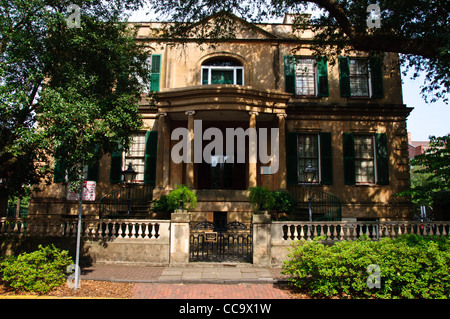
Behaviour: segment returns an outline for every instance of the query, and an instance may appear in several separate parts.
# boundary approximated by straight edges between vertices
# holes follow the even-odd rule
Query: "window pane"
[[[350,59],[349,62],[350,78],[351,96],[369,96],[368,73],[367,65],[367,61],[363,59]]]
[[[316,134],[299,134],[298,137],[299,171],[298,169],[299,177],[299,182],[306,182],[304,175],[304,170],[308,165],[310,160],[312,165],[317,171],[316,176],[313,182],[318,182],[319,178],[319,172],[318,135]]]
[[[146,132],[138,133],[133,135],[131,141],[130,148],[126,154],[125,165],[126,169],[130,162],[134,170],[138,173],[136,177],[136,181],[144,181],[145,156],[146,138]]]
[[[242,69],[236,69],[237,74],[236,77],[237,77],[236,82],[237,80],[236,84],[239,85],[243,85],[243,74]]]
[[[296,60],[296,68],[295,72],[296,76],[296,95],[315,95],[315,63],[314,59],[300,58]]]
[[[355,155],[355,177],[357,183],[374,183],[374,152],[373,137],[370,135],[355,135],[354,139]]]
[[[234,74],[233,70],[218,70],[212,69],[211,72],[211,84],[233,84],[234,80]]]

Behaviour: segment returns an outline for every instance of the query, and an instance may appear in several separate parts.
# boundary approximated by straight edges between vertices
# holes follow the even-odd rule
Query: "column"
[[[189,187],[193,188],[194,186],[194,132],[194,117],[195,111],[186,111],[185,114],[188,115],[188,128],[189,134],[188,147],[190,147],[190,156],[189,154],[190,159],[186,165],[186,185]]]
[[[286,161],[286,138],[285,119],[288,115],[284,113],[282,114],[277,114],[278,119],[279,131],[279,171],[278,169],[279,175],[279,189],[284,190],[287,188],[287,184]]]
[[[164,137],[165,117],[168,113],[158,113],[158,126],[157,149],[157,155],[155,183],[156,188],[162,188],[163,186],[163,174],[164,152]]]
[[[248,187],[256,187],[257,185],[257,145],[256,122],[256,116],[260,113],[253,111],[248,112],[250,116],[249,125],[250,130],[249,137],[249,155],[248,153],[249,161],[249,174]]]

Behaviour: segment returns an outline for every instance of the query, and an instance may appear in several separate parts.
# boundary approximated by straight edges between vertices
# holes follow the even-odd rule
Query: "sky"
[[[423,85],[423,78],[418,78],[414,80],[410,80],[410,76],[402,76],[403,82],[402,86],[403,96],[403,102],[408,107],[414,108],[407,120],[407,129],[411,134],[412,141],[427,141],[431,135],[440,136],[450,134],[450,101],[448,105],[442,101],[438,101],[434,103],[426,103],[422,97],[420,85]],[[130,16],[129,21],[141,22],[146,21],[156,21],[155,16],[151,14],[147,15],[145,9],[134,13]]]

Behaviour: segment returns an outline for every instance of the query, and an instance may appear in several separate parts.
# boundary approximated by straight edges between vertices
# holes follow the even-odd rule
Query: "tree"
[[[316,33],[313,43],[313,49],[317,50],[318,54],[337,57],[343,50],[349,49],[368,52],[373,56],[380,56],[385,52],[400,53],[401,62],[406,68],[405,74],[410,69],[415,69],[414,78],[418,77],[421,70],[427,73],[422,92],[426,101],[435,101],[439,98],[447,103],[450,83],[450,20],[447,0],[276,0],[256,0],[243,2],[232,0],[219,1],[211,0],[198,1],[152,0],[150,7],[164,19],[176,22],[171,30],[173,35],[181,37],[191,31],[192,26],[218,12],[232,12],[240,17],[250,21],[259,22],[265,19],[283,16],[286,13],[297,13],[293,27],[295,31],[310,26]],[[220,38],[229,33],[231,20],[221,17],[206,35]],[[368,28],[367,20],[374,16],[367,9],[371,3],[379,4],[381,28]],[[301,14],[308,9],[313,9],[320,13],[317,17]],[[428,93],[433,93],[431,99],[428,98]]]
[[[410,189],[399,193],[399,196],[411,196],[412,201],[415,205],[433,207],[433,194],[439,191],[450,190],[450,134],[447,135],[442,137],[431,136],[430,141],[429,148],[422,154],[415,156],[410,162],[413,168],[411,174],[411,185]]]
[[[22,192],[22,184],[36,184],[53,169],[51,157],[62,160],[72,176],[78,179],[85,166],[93,163],[103,154],[113,151],[121,140],[128,146],[130,133],[140,127],[142,122],[138,112],[138,101],[148,79],[148,53],[135,40],[134,32],[123,22],[126,10],[138,9],[142,2],[138,0],[109,1],[0,0],[0,168],[1,188],[8,191],[9,195]],[[67,21],[67,9],[72,3],[80,7],[80,27],[69,28]]]

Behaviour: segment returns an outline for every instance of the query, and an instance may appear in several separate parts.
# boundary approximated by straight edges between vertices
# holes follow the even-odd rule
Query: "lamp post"
[[[312,202],[311,191],[311,187],[314,181],[316,174],[317,170],[313,167],[311,161],[309,161],[308,165],[304,170],[304,177],[307,184],[308,182],[309,188],[308,198],[309,204],[309,221],[312,222]]]
[[[128,198],[127,213],[127,217],[129,217],[130,213],[131,196],[130,191],[135,181],[137,173],[132,167],[132,163],[129,163],[127,170],[126,170],[122,172],[126,186],[128,187]]]

